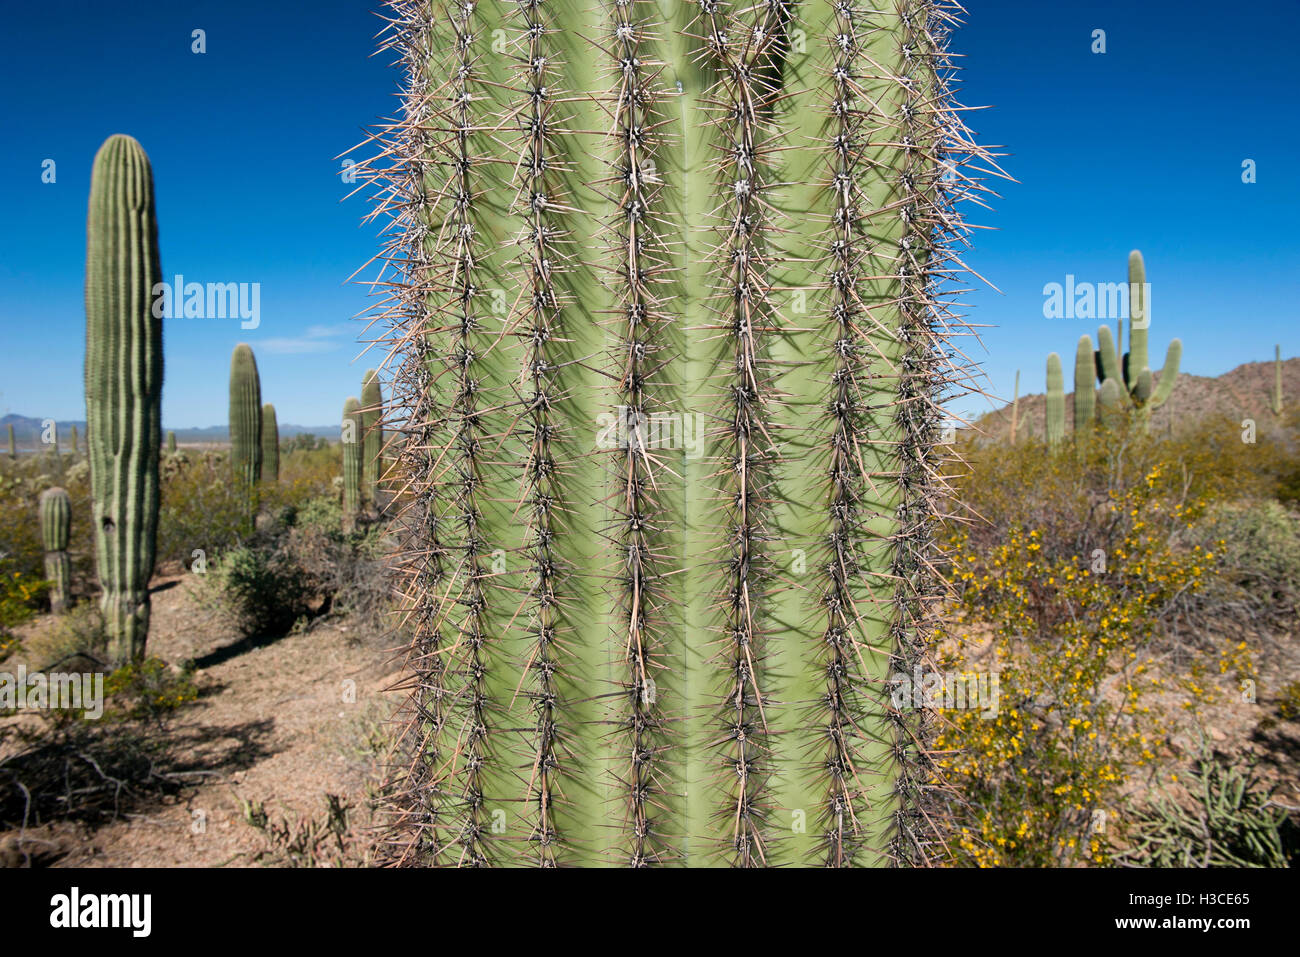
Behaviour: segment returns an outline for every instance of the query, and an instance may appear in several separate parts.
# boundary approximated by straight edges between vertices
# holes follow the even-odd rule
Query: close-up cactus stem
[[[947,283],[962,269],[959,201],[983,191],[984,158],[963,126],[946,45],[956,5],[904,0],[873,6],[852,2],[442,2],[397,0],[382,41],[402,60],[402,115],[374,134],[381,150],[365,167],[380,189],[373,217],[391,223],[387,259],[396,271],[380,309],[393,359],[384,365],[404,542],[396,556],[412,632],[405,764],[391,791],[407,839],[392,848],[395,862],[446,865],[869,865],[925,863],[933,848],[923,809],[935,773],[919,744],[921,713],[891,701],[891,677],[916,667],[932,641],[941,563],[933,532],[946,495],[938,439],[942,400],[964,387],[969,367],[953,340],[970,332],[951,311]]]

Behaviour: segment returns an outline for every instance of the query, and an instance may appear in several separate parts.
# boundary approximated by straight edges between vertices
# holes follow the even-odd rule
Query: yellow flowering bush
[[[1180,449],[1131,435],[1053,454],[1040,446],[972,455],[973,472],[958,492],[979,518],[953,527],[948,542],[955,601],[937,663],[946,672],[992,674],[999,690],[997,711],[940,708],[931,743],[941,777],[954,795],[945,805],[953,862],[981,866],[1062,866],[1109,863],[1115,810],[1127,801],[1131,778],[1151,772],[1174,720],[1213,701],[1226,684],[1254,677],[1254,661],[1246,642],[1218,640],[1210,631],[1191,634],[1189,619],[1203,604],[1201,593],[1222,571],[1223,544],[1194,533],[1207,508],[1226,489],[1218,475],[1206,483],[1190,479]],[[1009,467],[1001,474],[983,471],[991,461]]]

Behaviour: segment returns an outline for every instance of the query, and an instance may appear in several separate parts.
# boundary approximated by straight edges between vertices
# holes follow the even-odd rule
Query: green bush
[[[287,633],[299,619],[310,611],[313,597],[317,591],[316,584],[288,550],[274,545],[241,545],[227,551],[211,564],[199,590],[200,605],[223,616],[242,637],[276,637]]]

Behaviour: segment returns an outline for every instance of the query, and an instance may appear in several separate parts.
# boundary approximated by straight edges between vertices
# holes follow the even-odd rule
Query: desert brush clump
[[[87,419],[87,446],[94,502],[93,524],[104,619],[111,638],[112,659],[116,666],[143,659],[149,624],[150,602],[148,587],[154,566],[159,504],[160,405],[163,378],[162,319],[154,310],[153,292],[161,277],[152,172],[147,155],[133,138],[116,134],[103,143],[93,164],[87,225],[85,391]]]
[[[1300,520],[1271,498],[1285,469],[1286,450],[1266,443],[1244,446],[1232,421],[1207,420],[1201,430],[1175,439],[1154,439],[1139,420],[1096,426],[1098,439],[1057,455],[1042,455],[1043,445],[968,447],[969,470],[956,479],[957,492],[981,520],[949,524],[950,578],[960,597],[949,612],[953,626],[938,655],[945,675],[997,676],[996,708],[943,708],[931,743],[955,792],[941,812],[957,863],[1000,866],[1102,865],[1125,862],[1118,825],[1142,807],[1143,783],[1167,775],[1167,741],[1201,727],[1260,681],[1261,629],[1290,627],[1300,555]]]
[[[942,400],[966,381],[947,280],[961,269],[959,201],[983,190],[982,153],[964,130],[946,43],[959,8],[935,2],[683,3],[449,3],[397,0],[384,41],[405,67],[401,117],[375,134],[381,152],[364,167],[378,186],[374,217],[390,221],[383,313],[388,424],[394,431],[398,585],[412,642],[405,768],[393,777],[394,861],[443,865],[872,865],[929,862],[939,851],[922,810],[934,770],[919,743],[925,712],[892,708],[884,682],[924,660],[942,591],[935,528],[943,508]]]

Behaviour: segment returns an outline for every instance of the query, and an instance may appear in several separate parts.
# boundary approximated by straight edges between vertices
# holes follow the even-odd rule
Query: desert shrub
[[[102,663],[106,659],[107,639],[102,615],[97,602],[84,602],[49,622],[48,626],[27,640],[26,649],[29,667],[36,670],[79,670]]]
[[[199,549],[210,556],[240,541],[246,532],[248,508],[245,494],[231,477],[228,463],[222,455],[188,453],[168,458],[163,473],[157,547],[158,563],[179,562],[188,567],[194,550]]]
[[[106,717],[121,720],[158,720],[197,699],[199,693],[190,673],[186,668],[174,669],[158,657],[149,657],[142,661],[126,665],[113,671],[105,678]]]
[[[1262,616],[1272,622],[1291,622],[1300,614],[1300,516],[1277,501],[1245,499],[1215,503],[1188,537],[1209,547],[1217,546],[1222,555],[1221,572],[1209,583],[1207,598],[1215,609],[1222,607],[1240,610],[1243,618]]]
[[[958,598],[950,618],[951,638],[941,649],[940,664],[947,669],[997,675],[1000,701],[996,716],[970,710],[944,709],[933,741],[942,770],[961,795],[947,805],[956,859],[961,863],[1032,866],[1107,863],[1109,850],[1096,824],[1118,802],[1132,776],[1155,762],[1157,746],[1180,711],[1194,712],[1223,695],[1227,681],[1254,678],[1254,661],[1246,644],[1206,625],[1207,593],[1218,584],[1230,559],[1218,520],[1237,480],[1225,481],[1186,445],[1122,432],[1114,445],[1093,444],[1050,452],[1040,446],[977,450],[977,464],[960,486],[982,521],[952,525],[950,578]],[[1281,528],[1264,517],[1260,528],[1234,536],[1245,549]],[[1223,468],[1228,474],[1269,461],[1249,453]],[[1269,484],[1257,476],[1241,484],[1257,492]]]
[[[1215,756],[1204,755],[1184,777],[1182,801],[1162,790],[1160,796],[1148,806],[1126,814],[1119,836],[1128,845],[1119,847],[1114,855],[1115,862],[1126,866],[1168,868],[1191,867],[1287,867],[1299,850],[1285,810],[1270,805],[1270,796],[1253,773],[1246,773]]]
[[[316,590],[315,584],[292,553],[274,543],[241,545],[225,551],[211,564],[198,589],[198,599],[201,607],[221,615],[242,637],[270,637],[282,635],[310,610],[311,600]]]

